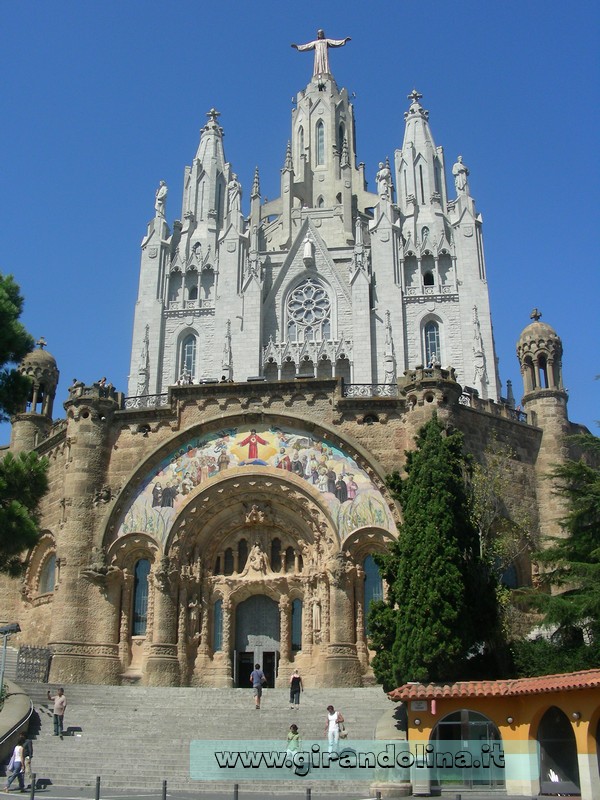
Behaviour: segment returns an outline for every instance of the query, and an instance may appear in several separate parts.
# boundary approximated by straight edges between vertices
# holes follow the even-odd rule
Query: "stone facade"
[[[468,190],[468,171],[459,157],[453,168],[457,198],[448,200],[443,151],[434,144],[419,93],[411,93],[404,140],[391,165],[380,162],[375,193],[367,192],[364,164],[356,164],[353,108],[329,72],[315,77],[297,97],[278,199],[262,202],[257,171],[247,220],[240,211],[241,188],[225,155],[217,111],[211,109],[193,165],[186,170],[182,216],[170,230],[165,218],[167,187],[161,182],[142,251],[128,397],[103,384],[70,386],[65,420],[51,420],[58,375],[55,360],[42,347],[28,356],[21,368],[35,378],[31,403],[13,420],[12,451],[35,449],[50,459],[50,488],[41,505],[43,537],[28,558],[24,581],[0,580],[0,601],[6,617],[21,621],[21,644],[47,645],[53,650],[52,681],[104,683],[139,680],[150,685],[245,686],[253,663],[260,660],[271,681],[285,686],[292,668],[300,667],[308,686],[356,686],[372,680],[365,626],[365,608],[383,589],[372,558],[394,539],[402,513],[385,489],[385,474],[402,466],[416,434],[433,413],[464,432],[467,449],[478,458],[494,440],[509,445],[514,453],[515,490],[542,534],[555,534],[560,509],[545,476],[549,465],[569,455],[564,435],[576,429],[567,419],[559,337],[537,318],[522,334],[518,348],[526,386],[522,411],[500,396],[483,253],[481,221]],[[516,567],[522,584],[531,582],[531,565],[526,555]]]

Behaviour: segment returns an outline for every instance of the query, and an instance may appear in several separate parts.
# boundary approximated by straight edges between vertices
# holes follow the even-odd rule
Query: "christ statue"
[[[340,40],[326,38],[323,29],[317,30],[317,39],[303,45],[293,44],[291,46],[299,51],[315,50],[313,77],[317,77],[327,74],[331,74],[328,59],[328,47],[340,47],[350,41],[350,36]]]

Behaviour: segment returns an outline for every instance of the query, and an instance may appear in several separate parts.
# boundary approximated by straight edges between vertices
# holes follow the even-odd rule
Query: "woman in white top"
[[[21,734],[15,747],[9,764],[7,772],[11,772],[6,785],[5,790],[7,793],[15,778],[18,778],[19,787],[20,791],[24,791],[24,757],[23,744],[25,740],[25,736]]]
[[[327,721],[325,729],[325,732],[328,738],[328,752],[330,753],[335,750],[337,753],[339,738],[339,725],[345,721],[340,711],[336,712],[333,705],[329,705],[327,708]]]

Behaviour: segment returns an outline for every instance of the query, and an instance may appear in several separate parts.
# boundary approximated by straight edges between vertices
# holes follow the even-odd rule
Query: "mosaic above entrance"
[[[296,429],[262,426],[251,429],[230,428],[207,435],[194,437],[164,458],[144,480],[120,523],[118,535],[144,531],[164,543],[179,512],[192,495],[198,494],[217,477],[235,467],[274,467],[303,479],[321,493],[336,524],[340,540],[359,527],[375,526],[395,533],[396,526],[384,497],[354,460],[329,441]]]

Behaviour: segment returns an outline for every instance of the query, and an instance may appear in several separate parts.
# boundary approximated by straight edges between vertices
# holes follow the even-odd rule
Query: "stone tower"
[[[547,535],[558,535],[562,532],[557,520],[565,513],[563,503],[555,491],[553,483],[548,477],[556,465],[562,463],[570,457],[567,436],[573,431],[568,419],[567,408],[568,395],[563,386],[562,367],[562,341],[551,326],[540,321],[541,313],[535,308],[531,315],[533,322],[522,331],[517,344],[517,352],[524,384],[523,407],[531,423],[543,431],[536,466],[538,486],[540,525]]]
[[[500,395],[483,250],[482,221],[470,193],[467,168],[460,156],[452,169],[457,197],[449,200],[443,150],[435,145],[419,92],[412,91],[401,150],[396,150],[393,169],[385,158],[374,175],[376,192],[368,191],[364,164],[358,162],[354,109],[346,89],[339,89],[326,61],[327,72],[318,72],[297,96],[280,176],[280,197],[268,201],[261,198],[258,168],[250,194],[250,217],[244,218],[241,211],[242,188],[225,154],[218,111],[211,108],[192,164],[185,172],[181,219],[169,227],[165,218],[166,187],[163,181],[157,192],[154,217],[144,237],[128,394],[134,396],[162,394],[170,384],[256,378],[277,380],[308,376],[343,378],[347,384],[394,385],[399,374],[418,365],[452,367],[460,384],[473,387],[482,399],[498,400]]]
[[[37,343],[38,347],[26,356],[18,367],[20,373],[30,378],[31,382],[31,391],[24,408],[12,418],[11,447],[12,452],[30,451],[41,441],[47,437],[52,425],[53,406],[59,378],[59,372],[55,358],[45,349],[46,341],[42,338]]]

